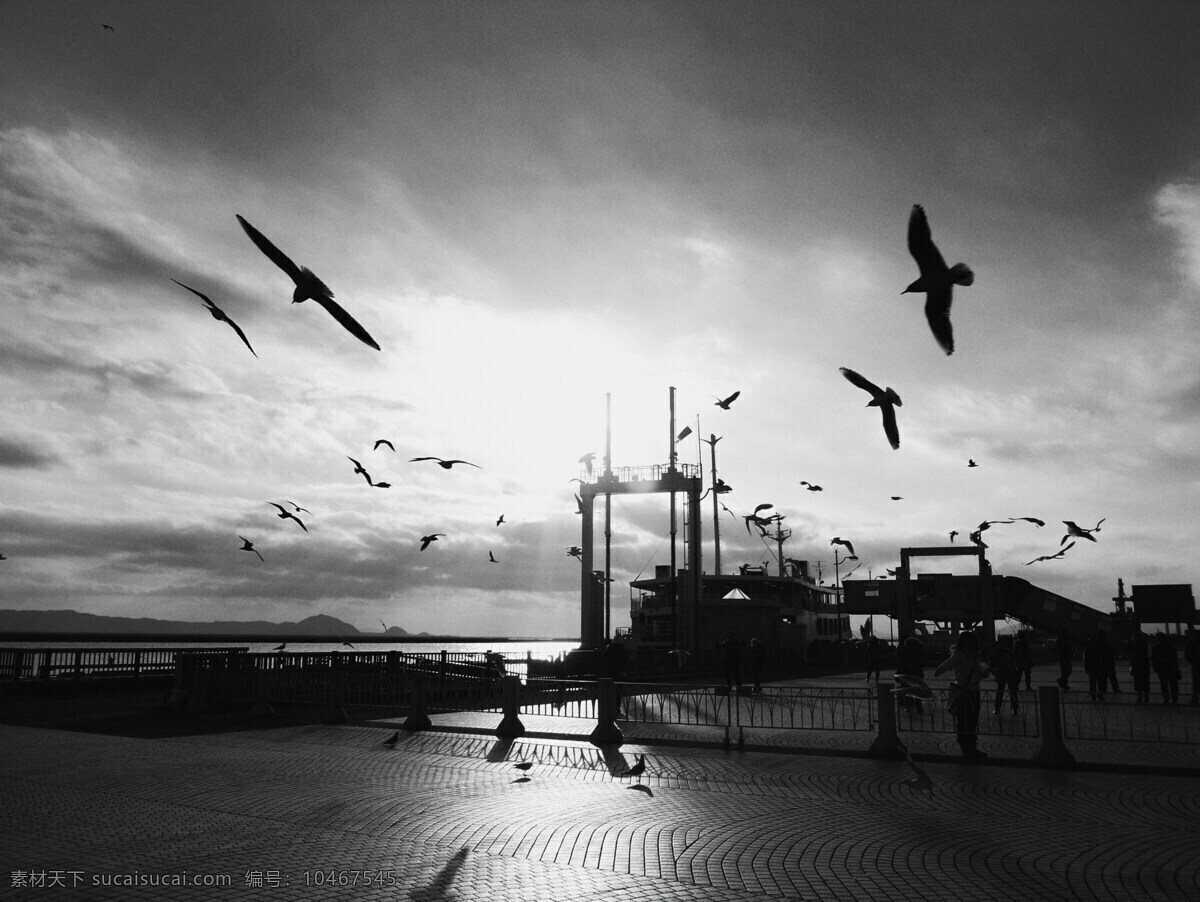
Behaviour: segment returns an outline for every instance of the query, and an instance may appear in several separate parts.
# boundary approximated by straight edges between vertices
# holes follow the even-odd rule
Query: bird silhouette
[[[378,482],[370,482],[371,487],[379,488],[383,489],[392,488],[391,484],[385,481]]]
[[[430,461],[428,460],[436,461],[441,468],[449,470],[456,464],[462,464],[483,469],[478,465],[464,460],[456,459],[446,460],[432,456],[423,456],[410,459],[410,462]]]
[[[294,514],[279,504],[274,502],[266,502],[269,504],[277,508],[280,512],[277,516],[281,519],[289,519],[293,520],[306,532],[308,532],[307,528],[303,522]]]
[[[582,559],[582,548],[579,546],[571,546],[567,548],[567,555],[581,559]]]
[[[343,637],[339,636],[342,645],[346,646],[352,649],[356,648],[350,641]]]
[[[374,442],[373,450],[378,450],[381,445],[385,445],[389,448],[394,452],[396,451],[392,442],[386,439],[379,439]]]
[[[1013,517],[1007,522],[1014,522],[1023,521],[1032,523],[1039,528],[1044,527],[1045,521],[1035,517]]]
[[[307,513],[311,515],[311,511],[298,505],[294,502],[284,500],[289,504],[298,512],[303,512]]]
[[[493,553],[490,549],[488,553],[489,555],[489,562],[495,563],[499,563],[498,562],[494,557]]]
[[[365,469],[361,463],[352,457],[347,457],[354,465],[354,473],[362,475],[370,486],[375,486],[370,475]]]
[[[255,357],[258,357],[242,329],[220,308],[207,296],[193,288],[172,278],[172,281],[194,294],[203,300],[214,319],[227,323],[235,332]]]
[[[823,487],[819,485],[813,484],[809,482],[802,480],[799,484],[806,486],[807,491],[812,492],[819,492],[823,491]]]
[[[526,771],[530,770],[533,766],[533,762],[525,761],[526,762],[521,762],[514,765],[514,768],[519,770]]]
[[[426,535],[421,537],[421,543],[420,550],[423,551],[433,542],[439,538],[444,536],[447,534],[438,534],[434,534]]]
[[[973,459],[969,459],[967,464],[968,468],[974,468],[978,466],[977,462]]]
[[[501,514],[496,521],[495,525],[498,526],[505,522],[505,515]]]
[[[954,284],[966,286],[973,284],[975,274],[964,264],[960,262],[949,268],[932,239],[929,224],[923,207],[917,203],[912,209],[908,229],[908,247],[920,270],[920,277],[901,293],[922,292],[926,293],[925,314],[929,325],[935,338],[947,355],[952,354],[954,349],[953,332],[950,320],[950,311],[952,299],[952,288]]]
[[[949,538],[951,543],[953,543],[955,538],[959,533],[956,529],[949,532]]]
[[[831,541],[830,545],[843,545],[848,551],[850,556],[855,558],[857,557],[851,542],[835,536]]]
[[[1061,559],[1076,543],[1072,541],[1056,553],[1049,555],[1043,555],[1025,563],[1026,566],[1031,565],[1038,562],[1050,560]]]
[[[114,31],[114,29],[111,25],[101,23],[101,26],[103,30]]]
[[[1078,526],[1074,521],[1062,521],[1067,527],[1067,532],[1060,542],[1060,545],[1066,542],[1068,538],[1074,537],[1086,539],[1093,542],[1097,541],[1092,533],[1100,531],[1100,525],[1107,518],[1103,518],[1098,522],[1096,527],[1090,529]]]
[[[989,547],[982,539],[982,530],[977,529],[969,534],[969,540],[980,548],[985,549]]]
[[[624,777],[641,777],[645,772],[646,767],[644,754],[640,754],[636,764],[622,772],[619,776]]]
[[[588,452],[580,457],[578,462],[584,465],[586,472],[589,476],[593,474],[594,461],[597,455],[597,452]]]
[[[333,300],[333,291],[306,267],[299,267],[275,246],[260,232],[238,213],[236,217],[249,238],[265,255],[289,276],[295,284],[292,302],[297,303],[310,299],[316,301],[346,329],[364,343],[379,351],[379,346],[369,334],[352,316]]]
[[[394,748],[398,742],[400,735],[399,729],[390,736],[382,743],[389,747]]]
[[[890,496],[890,500],[896,501],[903,500],[903,496]]]
[[[277,652],[282,652],[286,647],[286,642],[284,642],[272,649]]]
[[[714,406],[718,406],[724,410],[729,410],[731,404],[740,396],[740,390],[735,392],[723,399],[717,398],[713,396],[717,400]]]
[[[7,560],[6,556],[2,554],[0,554],[0,560]],[[245,550],[244,548],[243,550]],[[260,556],[261,558],[261,555]]]
[[[893,449],[898,449],[900,442],[897,422],[894,408],[902,405],[901,399],[895,391],[890,387],[882,389],[856,372],[843,366],[840,371],[849,382],[871,394],[872,400],[868,402],[867,406],[878,406],[881,411],[884,431]]]
[[[388,628],[387,626],[382,619],[378,619],[378,622],[380,622],[382,628],[385,633],[387,632]]]
[[[239,535],[238,537],[243,543],[242,547],[239,550],[251,552],[255,553],[259,557],[260,561],[264,560],[261,554],[254,547],[253,543],[247,539]],[[0,555],[0,559],[4,559],[2,555]]]

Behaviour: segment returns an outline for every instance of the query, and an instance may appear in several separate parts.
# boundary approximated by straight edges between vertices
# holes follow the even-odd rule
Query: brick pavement
[[[403,736],[395,750],[384,747],[385,726],[299,727],[149,740],[0,725],[5,752],[0,788],[9,815],[0,826],[0,897],[22,899],[139,899],[678,900],[843,899],[851,900],[1200,899],[1200,866],[1195,851],[1200,819],[1200,780],[1161,773],[1064,772],[933,760],[922,764],[934,783],[933,796],[913,794],[906,763],[858,757],[726,751],[719,748],[632,744],[604,752],[578,740],[525,738],[508,742],[485,736],[434,732]],[[228,876],[227,888],[94,885],[113,874]],[[77,871],[84,885],[73,888],[18,888],[14,874]],[[641,791],[614,774],[640,754],[647,755]],[[532,761],[525,783],[513,763]],[[357,887],[329,885],[329,873]]]

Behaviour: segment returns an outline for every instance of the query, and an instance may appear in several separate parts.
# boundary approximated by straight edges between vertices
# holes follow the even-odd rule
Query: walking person
[[[762,691],[761,680],[761,675],[765,660],[765,647],[757,637],[751,638],[750,649],[750,662],[753,685],[752,692],[759,693]]]
[[[1190,704],[1195,705],[1200,704],[1200,640],[1194,627],[1189,626],[1186,632],[1186,639],[1184,649],[1184,659],[1190,665],[1191,677],[1191,689]]]
[[[1010,699],[1011,712],[1015,715],[1019,713],[1018,693],[1020,673],[1016,663],[1012,636],[999,636],[991,658],[991,670],[997,684],[993,709],[994,715],[999,716],[1002,709],[1006,688]]]
[[[973,759],[986,758],[986,754],[977,748],[977,733],[980,704],[980,680],[990,672],[988,666],[981,660],[978,639],[973,632],[963,632],[959,636],[955,649],[947,659],[935,669],[935,676],[952,669],[955,677],[950,686],[948,709],[954,714],[957,739],[964,758]]]
[[[1101,693],[1105,688],[1106,683],[1110,685],[1113,693],[1122,693],[1117,681],[1116,664],[1116,651],[1112,640],[1107,631],[1099,629],[1098,633],[1104,645],[1104,659],[1106,663],[1107,675],[1106,680],[1101,682]]]
[[[1054,649],[1060,668],[1060,676],[1057,682],[1060,688],[1065,691],[1069,688],[1068,683],[1069,677],[1073,671],[1072,660],[1072,643],[1068,632],[1064,627],[1055,641]]]
[[[1089,699],[1096,701],[1104,701],[1104,691],[1107,681],[1107,664],[1104,658],[1104,643],[1098,632],[1088,642],[1083,653],[1083,665],[1089,681]]]
[[[1136,703],[1141,704],[1149,703],[1150,648],[1147,636],[1139,627],[1132,636],[1129,647],[1130,669],[1136,695]]]
[[[1160,632],[1156,636],[1151,652],[1151,665],[1159,679],[1164,704],[1178,704],[1180,673],[1177,653],[1169,637],[1164,633]]]
[[[880,678],[880,662],[882,655],[881,641],[873,635],[867,641],[867,664],[866,681],[871,682],[873,672],[877,682]]]
[[[1023,633],[1017,636],[1013,647],[1014,661],[1019,673],[1019,677],[1024,679],[1024,687],[1026,691],[1032,691],[1031,676],[1033,661],[1028,639]]]

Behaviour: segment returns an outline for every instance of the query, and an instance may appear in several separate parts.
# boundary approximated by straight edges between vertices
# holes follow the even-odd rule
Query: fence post
[[[141,649],[134,651],[134,674],[135,678],[140,676],[141,668]]]
[[[410,713],[400,728],[412,732],[429,729],[432,725],[431,721],[426,712],[426,700],[424,679],[419,671],[414,671],[410,685]]]
[[[346,674],[341,669],[333,671],[330,675],[331,680],[330,687],[330,700],[328,708],[321,715],[321,722],[328,725],[345,723],[350,720],[344,709],[343,705],[345,693],[345,686]]]
[[[1062,728],[1062,714],[1059,688],[1055,686],[1040,686],[1038,692],[1040,746],[1033,759],[1036,764],[1050,768],[1069,767],[1075,763],[1074,757],[1064,744]]]
[[[526,731],[519,718],[521,686],[520,676],[503,676],[501,683],[503,719],[496,729],[496,735],[501,738],[514,738],[522,736]]]
[[[257,670],[253,673],[257,681],[257,701],[251,713],[255,717],[274,717],[276,713],[270,702],[270,682],[274,677],[273,671]]]
[[[616,722],[616,684],[611,678],[602,678],[597,681],[597,725],[589,736],[589,741],[596,746],[620,746],[623,742],[623,736]]]
[[[18,648],[14,653],[12,679],[13,683],[18,683],[21,679],[24,666],[24,651]]]
[[[885,684],[880,681],[875,684],[878,721],[878,732],[869,749],[869,755],[873,757],[892,758],[903,758],[897,734],[896,703],[892,688],[894,684]]]

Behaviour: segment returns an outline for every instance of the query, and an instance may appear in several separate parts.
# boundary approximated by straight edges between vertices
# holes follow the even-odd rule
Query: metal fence
[[[1005,702],[997,714],[995,707],[995,690],[983,688],[980,692],[981,701],[977,725],[977,735],[1039,738],[1039,703],[1036,693],[1020,692],[1017,712],[1013,713],[1009,702]],[[948,709],[949,698],[947,689],[934,689],[933,698],[922,702],[909,698],[897,698],[897,726],[900,731],[940,733],[955,733],[955,719]]]
[[[176,655],[184,653],[202,655],[244,654],[248,649],[224,647],[215,648],[139,648],[111,647],[52,648],[0,648],[0,680],[16,682],[31,679],[49,680],[66,678],[77,679],[88,677],[137,677],[146,675],[174,673],[176,666]]]
[[[1200,708],[1185,706],[1108,701],[1069,701],[1062,705],[1064,738],[1068,740],[1102,740],[1188,744],[1200,742]]]

